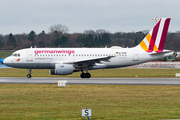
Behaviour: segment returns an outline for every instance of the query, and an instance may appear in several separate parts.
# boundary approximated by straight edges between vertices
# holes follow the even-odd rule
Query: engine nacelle
[[[55,64],[55,69],[50,69],[49,72],[51,75],[66,75],[74,73],[73,72],[73,68],[74,70],[73,65],[65,64]]]

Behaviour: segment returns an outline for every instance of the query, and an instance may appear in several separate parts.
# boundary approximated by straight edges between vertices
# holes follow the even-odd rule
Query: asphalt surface
[[[180,85],[180,78],[92,78],[88,79],[74,78],[34,78],[28,78],[10,77],[0,77],[0,84],[56,84],[61,80],[67,80],[67,84],[90,84],[94,85],[99,84],[120,85]]]

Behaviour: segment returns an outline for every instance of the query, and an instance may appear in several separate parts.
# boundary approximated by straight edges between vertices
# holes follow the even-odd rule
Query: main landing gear
[[[92,74],[88,73],[88,69],[86,68],[85,68],[81,70],[82,72],[80,76],[82,78],[90,78],[92,76],[90,75]],[[86,71],[86,73],[83,72]]]
[[[29,69],[29,73],[28,71],[29,75],[28,73],[27,78],[31,78],[31,71],[33,70]]]
[[[91,76],[91,74],[89,73],[81,73],[80,77],[83,78],[90,78]]]

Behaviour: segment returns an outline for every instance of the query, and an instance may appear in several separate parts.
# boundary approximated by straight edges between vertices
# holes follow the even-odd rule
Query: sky
[[[119,32],[136,32],[144,30],[151,30],[156,22],[150,19],[155,17],[162,18],[170,17],[171,21],[169,29],[169,32],[175,32],[180,31],[180,17],[179,13],[180,9],[180,0],[0,0],[0,34],[5,35],[10,34],[8,33],[17,34],[30,33],[30,31],[34,31],[38,34],[42,32],[49,33],[49,27],[57,24],[66,25],[69,29],[69,33],[82,33],[86,30],[95,30],[103,29],[108,31],[112,33]]]

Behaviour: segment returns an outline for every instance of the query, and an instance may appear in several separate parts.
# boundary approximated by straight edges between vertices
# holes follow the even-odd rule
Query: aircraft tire
[[[86,78],[90,78],[91,76],[91,74],[89,73],[87,73],[85,74]]]
[[[27,78],[31,78],[31,74],[29,74],[28,73]]]
[[[86,78],[86,74],[84,73],[83,73],[79,76],[82,78]]]
[[[89,73],[83,73],[79,76],[82,78],[90,78],[91,76],[91,74]]]

